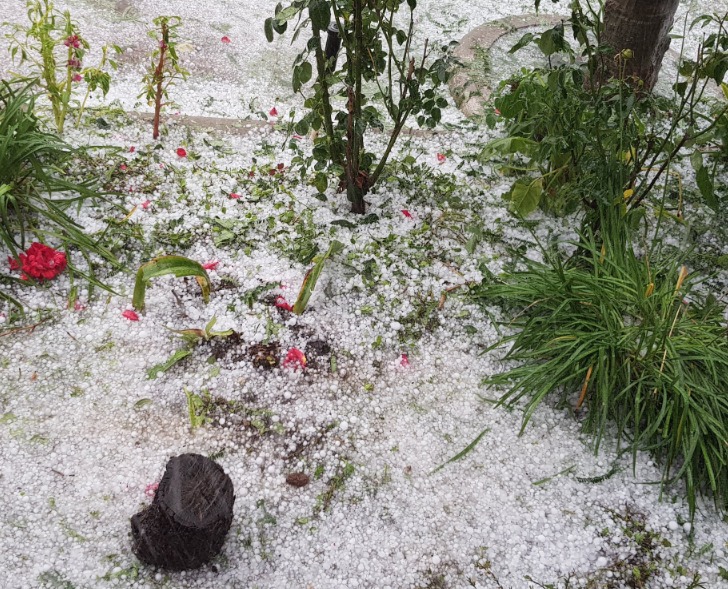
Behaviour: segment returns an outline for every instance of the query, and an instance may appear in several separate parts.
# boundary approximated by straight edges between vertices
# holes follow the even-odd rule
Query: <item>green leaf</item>
[[[532,33],[525,33],[517,43],[512,46],[508,52],[510,55],[516,52],[527,45],[533,40],[534,36]]]
[[[139,400],[134,404],[134,410],[139,410],[151,404],[152,404],[152,400],[148,398],[143,398]]]
[[[434,474],[446,466],[446,465],[461,459],[464,457],[475,448],[485,434],[487,434],[490,430],[490,428],[486,428],[465,448],[460,452],[433,470],[430,474]]]
[[[192,350],[184,348],[175,351],[165,362],[155,365],[146,372],[149,379],[156,379],[159,373],[163,373],[182,360],[192,354]]]
[[[197,262],[182,256],[171,255],[158,257],[141,266],[137,272],[132,302],[133,307],[139,311],[143,310],[145,305],[145,294],[147,285],[152,278],[169,274],[173,274],[177,277],[194,276],[201,288],[203,299],[207,304],[209,298],[211,282],[207,273],[201,265]]]
[[[690,159],[691,164],[695,172],[698,172],[703,166],[703,160],[702,153],[696,150],[691,154]]]
[[[273,18],[267,18],[264,22],[264,29],[266,38],[268,42],[272,42],[274,38],[273,22]]]
[[[542,178],[532,179],[529,177],[525,178],[519,178],[513,185],[506,197],[510,202],[509,209],[514,213],[520,217],[525,217],[537,209],[540,202],[543,189]]]
[[[300,82],[304,84],[310,81],[312,77],[312,65],[307,61],[301,64]]]
[[[370,213],[364,217],[359,221],[359,225],[365,225],[377,223],[379,219],[378,215],[374,213]]]
[[[703,197],[707,205],[714,211],[718,212],[719,204],[715,196],[713,182],[707,167],[701,167],[696,174],[696,181],[701,194]]]
[[[314,28],[322,31],[327,29],[330,21],[330,10],[328,0],[313,0],[309,6],[309,15]]]
[[[294,5],[291,5],[282,10],[275,15],[275,19],[276,23],[280,25],[284,24],[298,13],[300,12],[300,8]]]
[[[356,224],[352,222],[345,219],[338,219],[331,222],[331,225],[341,226],[347,228],[352,229],[356,228]]]
[[[344,246],[341,242],[334,240],[325,254],[319,258],[312,269],[306,274],[297,299],[293,307],[293,313],[299,315],[304,312],[325,264],[326,260],[330,257],[343,250]]]
[[[315,177],[314,181],[314,185],[320,193],[324,193],[328,186],[328,180],[327,175],[323,172],[318,172]]]
[[[479,156],[480,161],[486,161],[496,156],[506,156],[519,153],[528,157],[533,157],[538,149],[539,145],[538,142],[524,137],[513,136],[511,137],[505,137],[493,140],[487,143],[482,149]]]

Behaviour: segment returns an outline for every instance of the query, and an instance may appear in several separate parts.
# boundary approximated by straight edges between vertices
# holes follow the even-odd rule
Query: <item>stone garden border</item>
[[[507,17],[488,22],[477,27],[463,37],[453,54],[462,64],[450,78],[448,82],[451,94],[457,106],[467,118],[483,114],[483,107],[492,93],[492,88],[478,84],[472,79],[469,73],[469,67],[475,59],[477,50],[489,50],[499,38],[507,34],[522,29],[537,26],[553,26],[569,18],[561,15],[547,15],[528,14]]]

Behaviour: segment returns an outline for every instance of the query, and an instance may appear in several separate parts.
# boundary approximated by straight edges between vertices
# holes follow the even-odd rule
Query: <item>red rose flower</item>
[[[443,163],[446,161],[446,157],[445,155],[441,153],[437,153],[436,158],[437,156],[437,160],[439,163]]]
[[[11,269],[16,270],[20,269],[23,274],[21,278],[26,279],[30,277],[40,280],[48,280],[52,279],[65,270],[67,263],[66,254],[38,242],[33,242],[26,252],[19,254],[19,261],[9,258],[9,262]]]
[[[187,156],[187,153],[185,149],[181,147],[179,147],[176,151],[176,153],[179,157],[184,158]]]

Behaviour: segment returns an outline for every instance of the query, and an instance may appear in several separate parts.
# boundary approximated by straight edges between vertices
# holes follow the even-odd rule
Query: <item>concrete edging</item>
[[[559,15],[547,15],[527,14],[507,17],[489,22],[477,27],[463,37],[453,54],[463,65],[457,69],[448,81],[449,88],[456,105],[467,117],[477,116],[483,113],[483,107],[491,95],[492,88],[476,84],[471,78],[468,72],[469,66],[475,60],[477,49],[488,50],[504,35],[521,29],[537,26],[553,26],[568,19],[568,17]]]

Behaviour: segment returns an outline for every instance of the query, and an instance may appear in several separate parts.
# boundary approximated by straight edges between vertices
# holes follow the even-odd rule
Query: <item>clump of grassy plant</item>
[[[663,465],[662,483],[685,482],[691,517],[694,513],[698,494],[712,495],[719,509],[728,509],[728,342],[722,309],[712,297],[700,297],[687,270],[678,260],[661,260],[638,256],[632,247],[628,221],[614,206],[601,207],[600,232],[586,231],[576,245],[577,253],[569,259],[556,252],[544,252],[546,263],[538,263],[522,258],[524,268],[479,285],[475,295],[485,303],[500,303],[516,313],[509,325],[515,331],[501,342],[511,346],[505,357],[518,365],[489,379],[487,383],[507,388],[499,403],[509,405],[526,400],[522,431],[541,402],[548,396],[573,397],[575,411],[586,407],[583,428],[594,435],[596,451],[610,423],[617,425],[617,446],[625,444],[636,459],[637,450],[648,450]]]
[[[92,182],[74,182],[61,178],[57,172],[75,156],[76,150],[51,133],[42,130],[34,112],[35,98],[32,92],[32,83],[20,86],[2,81],[0,85],[0,242],[6,247],[13,258],[17,258],[19,251],[25,249],[28,238],[32,236],[42,242],[50,240],[61,243],[66,251],[74,248],[86,258],[91,269],[90,254],[96,254],[113,264],[117,263],[114,255],[97,240],[88,235],[65,211],[71,206],[81,204],[84,200],[102,197]],[[68,269],[86,278],[93,284],[101,285],[92,276],[79,271],[69,258]]]

